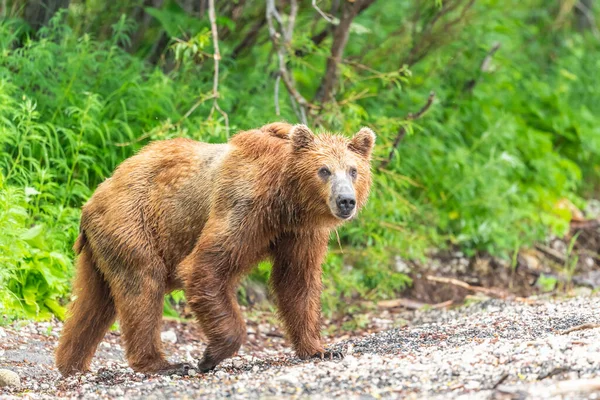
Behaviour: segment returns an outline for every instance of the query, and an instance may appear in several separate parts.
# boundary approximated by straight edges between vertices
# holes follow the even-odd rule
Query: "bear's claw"
[[[319,358],[322,360],[326,359],[333,360],[334,358],[338,359],[342,359],[344,358],[344,354],[340,351],[326,350],[322,350],[324,351],[320,351],[315,354],[314,354],[312,358]]]

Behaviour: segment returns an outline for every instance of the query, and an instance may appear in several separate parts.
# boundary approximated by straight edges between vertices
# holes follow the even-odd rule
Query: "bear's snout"
[[[335,174],[331,183],[331,195],[329,205],[331,211],[334,216],[339,219],[346,220],[354,216],[356,209],[356,204],[357,204],[355,191],[351,180],[344,174]]]
[[[336,204],[339,212],[339,216],[346,218],[352,215],[353,212],[356,205],[356,200],[354,194],[342,194],[337,196]]]

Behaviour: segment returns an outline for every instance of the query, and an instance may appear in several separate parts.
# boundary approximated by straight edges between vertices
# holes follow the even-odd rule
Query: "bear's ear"
[[[376,136],[374,132],[370,129],[366,127],[362,127],[355,135],[348,146],[350,150],[355,152],[369,159],[371,156],[372,150],[375,142]]]
[[[290,131],[289,135],[292,141],[293,146],[295,150],[310,149],[314,144],[315,136],[313,132],[305,125],[301,124],[296,124],[298,125],[294,125]]]

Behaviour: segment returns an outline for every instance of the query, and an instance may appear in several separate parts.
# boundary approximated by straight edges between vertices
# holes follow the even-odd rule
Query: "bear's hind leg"
[[[177,366],[171,364],[166,360],[162,350],[162,344],[160,335],[162,324],[163,305],[166,281],[166,273],[162,262],[154,262],[134,271],[128,271],[127,276],[119,279],[110,279],[115,283],[111,286],[116,307],[127,359],[131,368],[137,372],[150,373],[177,373]]]
[[[88,370],[95,350],[115,318],[115,308],[111,292],[101,273],[97,270],[92,252],[88,245],[84,244],[81,249],[77,262],[77,273],[73,288],[77,297],[70,306],[68,316],[62,331],[56,355],[56,365],[63,376],[67,376],[77,372],[83,372]],[[79,239],[83,242],[86,239]]]

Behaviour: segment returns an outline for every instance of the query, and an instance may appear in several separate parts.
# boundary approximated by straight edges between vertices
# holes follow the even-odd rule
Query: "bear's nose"
[[[346,215],[350,214],[355,207],[356,203],[354,196],[348,195],[339,195],[336,203],[340,212]]]

